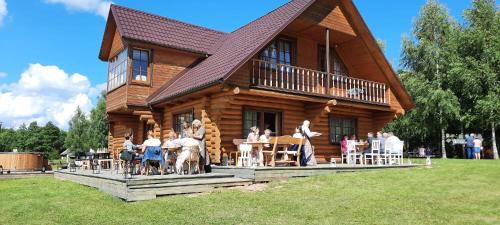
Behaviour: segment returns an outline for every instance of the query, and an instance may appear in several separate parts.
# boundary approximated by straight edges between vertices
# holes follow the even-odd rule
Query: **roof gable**
[[[155,104],[167,99],[207,87],[222,81],[226,79],[243,64],[247,61],[270,41],[290,23],[312,4],[316,0],[294,0],[257,19],[250,23],[227,35],[217,48],[212,55],[195,67],[191,69],[182,75],[175,78],[148,99],[150,104]]]
[[[122,38],[131,40],[154,44],[159,46],[177,49],[202,54],[211,54],[213,48],[222,38],[226,33],[203,27],[197,26],[171,19],[116,5],[111,5],[110,12],[108,19],[99,57],[102,60],[106,60],[110,51],[104,48],[109,48],[109,37],[108,32],[112,32],[116,26]]]

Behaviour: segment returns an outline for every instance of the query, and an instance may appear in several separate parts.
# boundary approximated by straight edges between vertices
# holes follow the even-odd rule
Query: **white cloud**
[[[0,85],[0,119],[6,127],[17,127],[23,123],[29,123],[33,121],[37,121],[41,124],[51,121],[56,125],[64,129],[68,129],[68,122],[78,106],[85,112],[89,112],[93,106],[92,101],[100,92],[105,85],[100,84],[95,87],[91,87],[90,81],[86,76],[76,73],[70,75],[56,66],[49,66],[38,64],[30,64],[28,68],[22,73],[20,79],[14,83]]]
[[[112,1],[106,0],[46,0],[47,3],[59,4],[63,4],[67,9],[72,10],[87,12],[90,12],[100,16],[104,18],[105,19],[107,18],[110,6],[112,3]]]
[[[7,9],[7,4],[5,0],[0,0],[0,27],[3,24],[4,20],[4,19],[6,16],[8,12]]]
[[[6,77],[8,74],[4,72],[0,72],[0,78]],[[0,0],[0,1],[1,1],[2,0]]]

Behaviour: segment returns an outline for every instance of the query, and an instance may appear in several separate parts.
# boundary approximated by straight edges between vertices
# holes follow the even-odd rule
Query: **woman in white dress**
[[[309,126],[310,128],[310,122],[309,120],[305,120],[301,128],[302,128],[302,133],[305,139],[305,142],[303,147],[305,155],[304,155],[307,166],[313,166],[317,165],[317,164],[312,147],[312,143],[311,139],[314,137],[320,136],[321,134],[322,133],[314,132],[310,131]]]

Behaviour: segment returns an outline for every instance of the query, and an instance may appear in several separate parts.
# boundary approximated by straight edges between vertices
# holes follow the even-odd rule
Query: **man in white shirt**
[[[391,148],[391,153],[398,153],[402,151],[403,149],[402,150],[401,140],[397,137],[391,132],[389,132],[387,136],[388,136],[386,140],[385,141],[385,145]]]

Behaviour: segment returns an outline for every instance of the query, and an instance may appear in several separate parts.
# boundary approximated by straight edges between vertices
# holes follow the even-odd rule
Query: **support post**
[[[328,27],[326,30],[326,38],[325,36],[326,42],[326,47],[325,51],[326,57],[325,56],[326,64],[325,62],[326,67],[326,71],[327,75],[326,74],[327,82],[327,89],[326,93],[330,94],[330,30]]]

